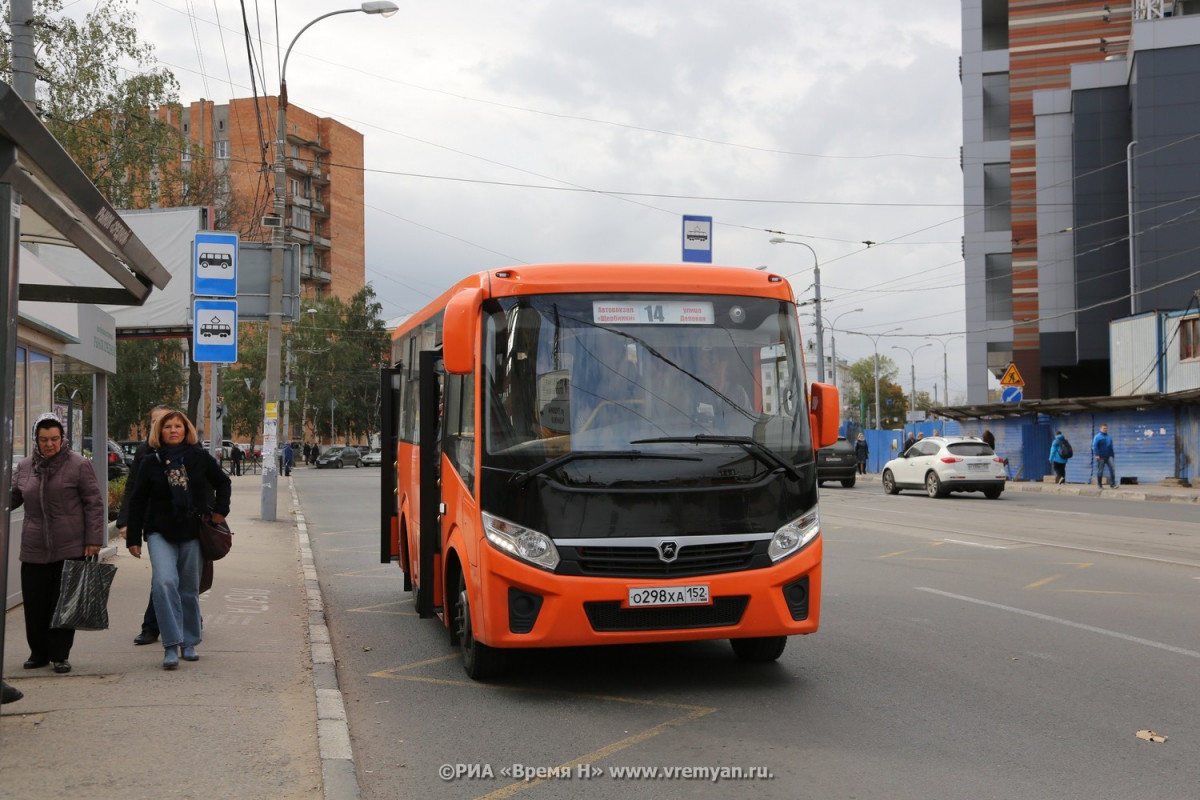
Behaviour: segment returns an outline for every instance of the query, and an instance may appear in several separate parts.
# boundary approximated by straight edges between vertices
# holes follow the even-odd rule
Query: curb
[[[357,781],[346,711],[336,672],[336,664],[324,611],[324,605],[306,524],[294,483],[288,480],[291,497],[291,509],[295,526],[307,597],[308,627],[313,669],[313,683],[316,701],[318,746],[321,763],[323,794],[326,800],[352,800],[361,797],[361,790]]]

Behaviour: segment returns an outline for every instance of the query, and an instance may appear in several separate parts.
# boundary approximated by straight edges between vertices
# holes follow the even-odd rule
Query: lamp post
[[[282,319],[283,269],[285,241],[285,203],[286,173],[285,169],[287,92],[286,79],[286,67],[293,47],[302,34],[319,21],[335,15],[359,12],[387,17],[395,14],[399,7],[389,0],[372,0],[357,7],[328,12],[311,20],[295,35],[286,49],[280,72],[280,84],[277,108],[277,139],[275,143],[274,174],[274,213],[276,221],[271,243],[267,353],[264,392],[264,442],[261,501],[261,520],[276,521],[277,491],[277,468],[275,456],[277,411],[279,403],[282,332]]]
[[[814,306],[816,337],[817,376],[818,382],[825,383],[823,349],[823,324],[821,314],[821,300],[819,260],[814,249],[805,242],[790,240],[780,237],[774,237],[769,240],[771,244],[794,244],[807,248],[813,256],[814,262]]]
[[[943,406],[949,406],[948,393],[948,376],[947,353],[947,347],[949,342],[954,340],[963,338],[963,336],[953,336],[946,339],[936,339],[932,340],[941,344],[943,348],[943,395],[944,399]]]
[[[856,335],[861,335],[871,339],[874,347],[874,385],[875,425],[876,429],[881,429],[880,418],[879,364],[878,343],[879,338],[901,330],[902,329],[898,327],[881,333],[875,334],[869,334],[853,331],[847,332]]]
[[[912,349],[894,344],[891,349],[900,349],[910,355],[911,375],[911,386],[909,411],[915,410],[915,353],[921,349],[932,346],[932,343],[927,343]]]
[[[835,334],[837,330],[836,326],[841,317],[849,314],[863,311],[863,308],[857,308],[838,315],[829,327],[831,334],[831,354],[833,374],[833,386],[837,388],[838,363],[836,353],[836,338]]]

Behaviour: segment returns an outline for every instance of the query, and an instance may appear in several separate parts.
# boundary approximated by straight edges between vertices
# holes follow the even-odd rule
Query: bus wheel
[[[738,638],[730,639],[730,643],[735,654],[742,661],[754,663],[765,663],[777,660],[783,653],[787,643],[787,636],[777,636],[775,637],[747,638]]]
[[[455,634],[462,656],[464,669],[470,678],[478,680],[496,676],[503,671],[503,654],[494,648],[476,641],[473,634],[465,574],[461,574],[459,580],[459,588],[454,620]]]

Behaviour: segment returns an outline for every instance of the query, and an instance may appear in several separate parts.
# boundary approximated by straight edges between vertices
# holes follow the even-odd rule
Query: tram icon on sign
[[[201,337],[210,338],[216,337],[223,338],[228,338],[231,334],[231,326],[221,321],[221,318],[215,316],[207,323],[200,324],[200,333]]]
[[[204,252],[199,253],[199,268],[206,269],[218,267],[222,269],[227,269],[233,266],[233,258],[231,253]]]

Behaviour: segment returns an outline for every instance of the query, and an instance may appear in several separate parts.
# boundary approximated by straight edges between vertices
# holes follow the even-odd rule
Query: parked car
[[[1003,462],[987,444],[974,437],[952,436],[926,438],[917,442],[902,455],[887,462],[882,473],[882,485],[887,494],[897,494],[903,489],[924,489],[930,497],[944,497],[953,492],[981,491],[989,499],[999,499],[1005,487],[1006,475]]]
[[[358,467],[362,466],[362,457],[358,449],[352,446],[331,446],[317,456],[317,468],[341,468],[345,466],[351,466]]]
[[[834,444],[820,448],[817,452],[817,472],[818,486],[822,485],[827,480],[839,480],[844,488],[851,488],[855,485],[857,472],[857,462],[853,443],[849,442],[845,437],[839,437]]]
[[[381,450],[377,448],[369,451],[369,452],[362,456],[362,466],[381,466],[382,460]]]
[[[232,440],[223,439],[221,443],[221,448],[219,455],[222,460],[227,460],[231,457],[232,449],[236,446]],[[207,451],[211,452],[211,440],[204,440],[202,443],[202,447]]]
[[[121,440],[117,442],[123,453],[126,464],[132,466],[136,452],[144,443],[143,441],[133,440]]]
[[[107,442],[108,481],[128,474],[130,469],[129,465],[126,461],[121,446],[110,438]],[[92,448],[93,438],[86,435],[83,439],[83,450],[89,453],[93,452]]]

